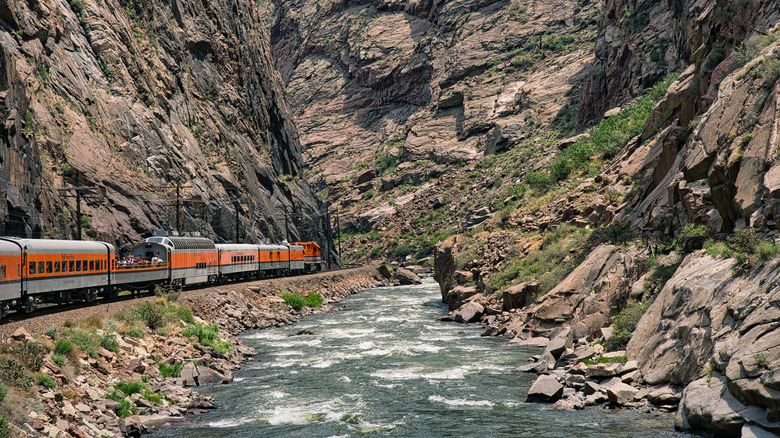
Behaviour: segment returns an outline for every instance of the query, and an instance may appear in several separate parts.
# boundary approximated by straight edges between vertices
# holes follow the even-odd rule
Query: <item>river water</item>
[[[674,431],[672,415],[592,408],[581,411],[552,411],[549,405],[523,403],[535,375],[513,373],[508,371],[524,362],[533,351],[498,349],[506,340],[480,337],[481,329],[435,321],[448,310],[440,301],[438,286],[428,279],[422,286],[377,288],[346,298],[341,304],[342,310],[309,318],[292,326],[249,332],[240,338],[260,354],[236,373],[234,384],[199,389],[202,393],[213,396],[219,409],[194,417],[195,427],[159,433],[163,437],[348,437],[365,435],[403,437],[683,437]],[[311,331],[314,335],[290,336],[303,329]]]

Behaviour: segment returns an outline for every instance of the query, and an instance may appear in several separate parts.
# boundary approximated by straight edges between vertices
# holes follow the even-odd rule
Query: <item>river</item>
[[[523,403],[535,375],[509,372],[535,351],[498,349],[506,340],[480,337],[481,329],[436,321],[448,310],[441,302],[437,285],[428,279],[422,286],[376,288],[342,300],[340,311],[313,316],[292,326],[249,332],[240,338],[260,353],[236,373],[234,384],[197,389],[214,397],[219,409],[192,418],[196,427],[157,433],[161,437],[345,437],[367,435],[401,437],[648,437],[684,437],[673,431],[673,415],[593,408],[580,411],[553,411],[549,405]],[[313,335],[290,336],[303,329],[311,331]]]

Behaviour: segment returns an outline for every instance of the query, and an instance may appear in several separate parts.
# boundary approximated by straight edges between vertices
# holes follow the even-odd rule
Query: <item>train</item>
[[[12,310],[30,313],[42,304],[65,304],[73,301],[92,302],[100,298],[114,298],[123,290],[149,290],[158,285],[181,287],[222,282],[232,280],[250,280],[267,276],[297,275],[323,270],[320,246],[314,242],[283,242],[279,244],[216,244],[212,240],[193,233],[186,235],[156,231],[153,236],[132,246],[128,257],[118,258],[114,245],[106,242],[0,237],[0,319]]]

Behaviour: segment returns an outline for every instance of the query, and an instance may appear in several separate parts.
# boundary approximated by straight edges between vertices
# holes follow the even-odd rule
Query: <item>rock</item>
[[[547,347],[550,341],[548,338],[540,337],[533,337],[526,339],[522,339],[518,337],[515,337],[508,342],[507,347],[513,348],[514,347]]]
[[[551,340],[546,349],[557,361],[566,350],[572,348],[573,344],[572,331],[570,327],[566,326]]]
[[[563,399],[559,400],[554,403],[551,407],[551,409],[558,410],[580,410],[584,409],[584,404],[583,400],[578,397],[574,396],[570,396]]]
[[[295,336],[310,335],[314,335],[314,333],[307,329],[302,329],[290,336]]]
[[[465,304],[458,309],[453,312],[452,318],[455,322],[464,323],[468,323],[477,321],[482,315],[484,311],[484,307],[478,303],[474,302],[470,302]]]
[[[540,375],[529,390],[526,402],[531,403],[552,403],[560,399],[563,393],[564,387],[554,377],[546,375]]]
[[[775,438],[779,436],[766,430],[757,425],[749,424],[744,424],[740,430],[740,434],[741,438]]]
[[[612,377],[617,376],[622,368],[622,364],[618,363],[605,363],[601,364],[588,365],[585,369],[585,375],[589,378],[599,378]]]
[[[679,430],[698,430],[712,432],[712,426],[713,414],[723,393],[726,389],[726,379],[719,374],[713,373],[712,377],[699,379],[692,382],[684,389],[679,408],[675,418],[675,428]]]
[[[591,395],[600,392],[602,392],[602,386],[597,383],[589,380],[584,383],[582,391],[585,395]]]
[[[233,381],[233,377],[230,371],[226,370],[226,374],[223,374],[211,368],[203,366],[200,366],[196,368],[198,373],[197,380],[198,386],[205,386],[219,384],[226,384]]]
[[[533,282],[524,282],[510,287],[503,292],[502,297],[503,304],[502,306],[505,311],[524,307],[531,302],[534,296],[538,295],[540,291],[540,287],[539,283]]]
[[[139,436],[162,428],[171,427],[181,427],[190,421],[185,417],[177,417],[165,415],[154,414],[152,415],[132,415],[124,419],[124,424],[127,436]]]
[[[33,336],[25,329],[22,327],[20,327],[15,330],[11,336],[11,338],[17,341],[30,341],[34,340]]]
[[[459,270],[454,272],[454,275],[458,284],[465,284],[472,281],[474,277],[472,272],[468,271],[465,271]]]
[[[408,270],[403,268],[397,268],[395,271],[394,276],[399,282],[402,285],[417,285],[422,283],[422,282],[419,276]]]
[[[675,391],[670,385],[664,385],[649,392],[647,396],[648,401],[657,406],[678,406],[682,394],[678,391]]]
[[[197,378],[199,374],[196,366],[192,363],[186,363],[181,370],[179,375],[183,380],[185,386],[197,386],[198,382]]]
[[[614,404],[624,406],[634,402],[634,398],[638,391],[638,389],[621,382],[612,385],[607,388],[607,395],[610,401]]]

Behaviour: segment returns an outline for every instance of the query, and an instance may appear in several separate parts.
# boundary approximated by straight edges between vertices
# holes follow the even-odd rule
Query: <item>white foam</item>
[[[206,423],[209,427],[216,428],[230,428],[235,427],[255,421],[251,418],[243,418],[241,419],[225,419]]]
[[[269,393],[269,396],[276,399],[281,399],[287,396],[288,394],[281,391],[273,391]]]
[[[456,399],[448,399],[440,396],[432,395],[427,399],[434,402],[440,402],[450,406],[485,406],[489,407],[494,405],[494,403],[486,400],[478,400]]]

